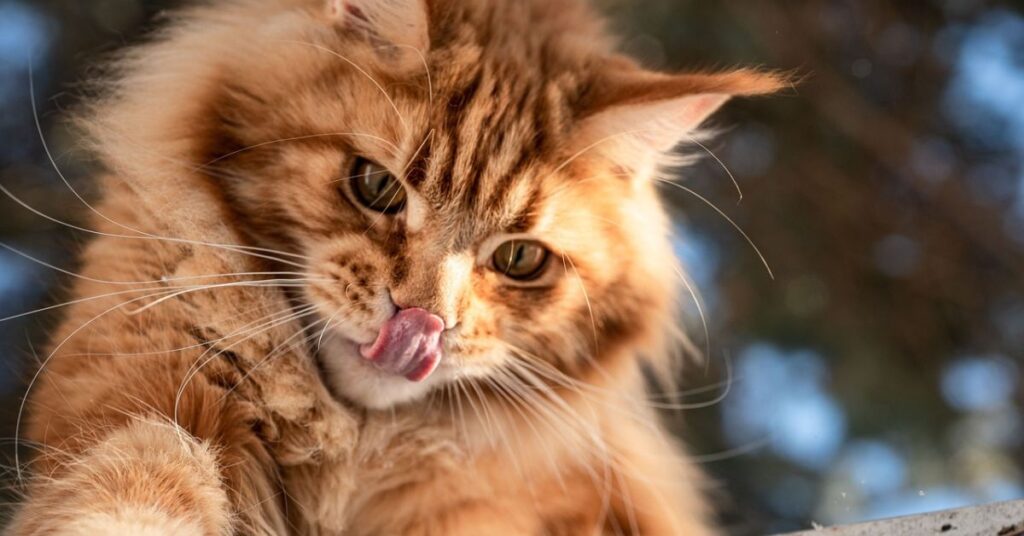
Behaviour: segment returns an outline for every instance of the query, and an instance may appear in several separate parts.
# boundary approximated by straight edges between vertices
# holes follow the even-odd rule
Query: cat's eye
[[[357,201],[370,210],[390,215],[399,213],[405,208],[407,196],[404,186],[392,173],[382,166],[364,158],[357,158],[351,173],[351,189]]]
[[[533,281],[542,275],[548,263],[549,250],[539,243],[531,240],[510,240],[500,245],[495,251],[492,258],[493,265],[495,270],[509,278],[518,281]]]

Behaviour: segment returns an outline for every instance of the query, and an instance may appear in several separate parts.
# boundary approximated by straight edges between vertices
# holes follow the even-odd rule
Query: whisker
[[[493,378],[485,377],[483,378],[499,397],[506,401],[522,418],[532,430],[539,440],[543,437],[534,425],[518,405],[516,399],[505,393],[502,383],[499,378]],[[511,444],[507,442],[503,442],[509,451],[509,458],[522,480],[527,483],[527,488],[531,489],[530,478],[519,462],[519,457],[512,450]],[[522,451],[522,442],[518,435],[512,435],[512,437]],[[552,469],[557,471],[558,465],[552,462]]]
[[[389,45],[385,45],[377,48],[405,48],[410,49],[417,53],[424,67],[424,72],[427,78],[428,90],[428,103],[431,108],[433,108],[434,98],[434,91],[431,73],[426,57],[424,56],[423,51],[416,47],[410,45],[398,44],[393,44]]]
[[[468,428],[468,424],[465,417],[464,406],[463,408],[462,398],[465,394],[465,390],[462,384],[462,380],[460,377],[453,385],[453,390],[456,394],[456,398],[460,419],[462,425],[464,438],[469,438]]]
[[[117,281],[94,278],[62,268],[42,260],[0,241],[0,247],[32,262],[44,267],[69,276],[96,283],[114,285],[125,285],[154,284],[170,282],[203,279],[210,279],[224,277],[249,276],[268,276],[272,275],[283,276],[308,276],[306,272],[276,272],[264,271],[219,273],[215,274],[205,274],[193,276],[183,276],[165,277],[155,280]]]
[[[484,426],[485,435],[487,436],[488,442],[492,448],[496,446],[497,437],[492,427],[491,415],[489,411],[482,411],[478,409],[476,404],[470,394],[469,390],[466,388],[467,396],[467,400],[473,408],[475,413]],[[463,382],[464,389],[467,384],[477,396],[482,406],[484,405],[482,394],[475,382]],[[485,410],[488,408],[484,407]]]
[[[50,164],[62,182],[75,197],[86,207],[92,212],[101,218],[119,227],[137,232],[133,229],[113,220],[95,208],[87,201],[83,198],[66,177],[56,162],[45,136],[43,130],[39,116],[36,95],[34,79],[34,68],[33,63],[30,59],[28,66],[29,73],[29,94],[31,105],[33,118],[40,142]]]
[[[545,436],[541,434],[534,424],[532,419],[523,411],[524,408],[531,409],[526,400],[510,386],[506,385],[502,375],[492,378],[487,378],[488,383],[499,393],[504,393],[503,397],[516,411],[538,439],[543,439]],[[554,458],[549,452],[545,451],[545,453],[552,470],[563,489],[565,489],[565,484],[563,480],[558,466]],[[511,457],[515,461],[518,457],[513,454]]]
[[[709,200],[692,189],[678,183],[663,179],[656,179],[658,182],[663,183],[682,190],[689,193],[697,198],[710,207],[729,223],[742,236],[755,252],[767,271],[770,278],[774,280],[775,276],[766,258],[747,233],[731,218],[722,210]]]
[[[695,144],[703,150],[717,162],[727,175],[736,189],[738,196],[737,205],[741,204],[744,197],[744,195],[739,183],[735,176],[722,160],[712,151],[697,139],[689,134],[685,133],[684,134],[689,140],[689,142]]]
[[[730,459],[757,451],[770,445],[773,440],[771,435],[738,447],[711,454],[697,455],[691,454],[687,457],[693,462],[699,464],[711,463]]]
[[[217,163],[249,151],[276,144],[332,137],[363,137],[375,140],[390,146],[396,154],[399,152],[399,147],[390,141],[384,138],[370,134],[354,132],[336,132],[334,133],[314,134],[278,139],[255,144],[236,150],[220,156],[193,169],[196,171],[204,170]]]
[[[710,363],[711,349],[711,341],[709,325],[706,316],[701,298],[697,292],[693,283],[678,266],[673,265],[672,267],[676,274],[687,290],[697,310],[702,325],[705,345],[706,366]]]
[[[102,219],[120,228],[152,238],[169,240],[169,238],[156,236],[114,220],[101,212],[86,200],[71,183],[57,164],[44,134],[39,116],[35,89],[33,64],[29,61],[29,91],[34,123],[42,146],[49,162],[61,181],[80,203]],[[23,206],[26,205],[8,192],[4,190],[7,195]],[[47,217],[50,221],[74,228],[66,223]],[[30,208],[31,211],[39,215],[46,217],[38,211]],[[278,254],[286,254],[285,252],[273,251]],[[243,248],[246,246],[237,246]],[[301,258],[302,256],[294,255]]]
[[[605,398],[613,400],[620,399],[622,394],[613,390],[605,389],[576,379],[543,362],[540,358],[529,353],[522,349],[507,343],[503,343],[510,351],[526,358],[512,361],[511,366],[523,368],[531,372],[538,374],[560,386],[574,391],[582,395],[588,393],[596,396],[600,399]],[[730,393],[732,384],[739,380],[732,378],[732,365],[727,353],[725,361],[727,380],[708,386],[686,391],[665,394],[672,397],[694,395],[724,387],[724,392],[711,400],[689,404],[677,403],[661,403],[645,400],[642,404],[655,409],[674,410],[690,410],[706,408],[717,404],[724,400]],[[616,411],[625,411],[616,404],[608,402],[609,408]]]
[[[284,252],[257,247],[236,245],[228,245],[170,237],[162,237],[144,233],[140,235],[129,235],[103,232],[79,226],[48,215],[31,206],[11,192],[1,184],[0,191],[14,202],[36,215],[49,221],[66,227],[70,229],[95,235],[114,238],[163,241],[171,243],[178,243],[216,248],[252,256],[298,267],[305,268],[302,264],[269,255],[271,253],[304,259],[309,259],[302,255]],[[269,254],[262,254],[263,250]]]
[[[644,131],[641,129],[637,129],[635,130],[626,131],[611,135],[605,137],[596,141],[574,154],[556,168],[551,174],[556,174],[576,160],[588,152],[603,144],[622,136]]]
[[[240,385],[250,378],[256,370],[276,357],[297,337],[301,337],[308,330],[325,321],[324,319],[320,319],[298,330],[269,352],[267,356],[246,372],[239,381],[222,395],[221,400],[223,400],[235,390]],[[306,334],[306,337],[301,340],[298,344],[308,343],[315,335],[310,335]]]
[[[326,322],[322,331],[317,341],[316,347],[318,351],[321,347],[323,339],[329,328],[331,323],[342,311],[340,307]]]
[[[382,94],[396,114],[407,132],[409,129],[409,125],[392,98],[381,84],[366,71],[361,67],[349,59],[337,52],[321,45],[314,43],[300,41],[284,40],[284,42],[311,47],[332,55],[345,62],[355,69],[369,80]]]
[[[143,292],[156,291],[146,297],[153,297],[173,291],[183,289],[201,289],[205,287],[201,285],[184,285],[170,286],[160,285],[162,286],[135,288],[79,298],[48,306],[46,306],[0,318],[0,323],[57,309],[74,305],[116,296],[128,295]],[[306,281],[317,281],[310,279],[311,280],[288,279],[287,281],[294,283],[302,283]]]
[[[536,416],[540,422],[548,424],[555,438],[559,439],[567,449],[576,453],[582,448],[589,448],[588,453],[600,461],[605,458],[606,446],[599,432],[586,425],[590,421],[582,416],[555,394],[532,383],[529,385],[521,383],[520,376],[508,374],[506,370],[499,373],[506,381],[505,385],[512,387],[524,401],[524,407]],[[584,469],[595,483],[601,482],[598,476],[589,466],[584,465]],[[555,475],[560,477],[558,471]]]
[[[571,257],[562,252],[561,256],[563,260],[563,269],[566,262],[571,266],[583,294],[590,318],[591,324],[595,355],[600,351],[599,346],[599,340],[596,319],[591,301],[583,279]],[[611,377],[602,365],[588,352],[584,352],[582,355],[592,367],[606,379]]]
[[[68,306],[120,295],[157,290],[163,292],[158,292],[157,295],[169,290],[182,287],[173,287],[169,289],[166,287],[150,287],[152,288],[132,289],[92,296],[76,299],[53,305],[39,308],[29,311],[12,315],[4,318],[0,318],[0,322],[3,322]]]
[[[590,299],[582,278],[579,272],[571,258],[563,252],[561,255],[564,262],[567,261],[572,268],[580,285],[582,291],[584,295],[585,301],[589,312],[595,348],[596,353],[598,350],[598,333],[596,319]]]
[[[293,314],[292,310],[279,311],[261,316],[257,319],[246,324],[232,332],[219,338],[204,340],[198,343],[186,346],[164,350],[141,352],[122,352],[106,354],[95,353],[95,352],[84,354],[61,354],[65,357],[110,357],[114,358],[129,357],[138,357],[160,355],[174,353],[201,348],[208,348],[210,345],[228,340],[238,335],[245,333],[251,326],[277,318]],[[257,308],[247,311],[243,314],[250,314],[266,308],[262,306]]]
[[[306,283],[296,284],[291,279],[275,280],[246,281],[206,285],[195,288],[191,288],[175,292],[167,296],[162,297],[150,303],[133,310],[125,311],[129,315],[136,315],[152,308],[164,302],[175,298],[181,295],[193,292],[196,290],[239,287],[254,287],[271,286],[280,288],[299,287],[305,287]]]
[[[148,298],[150,296],[142,296],[113,306],[96,315],[75,329],[54,347],[35,372],[29,382],[26,388],[25,393],[21,400],[17,414],[15,426],[15,436],[20,438],[21,432],[21,425],[25,409],[31,392],[34,386],[49,363],[64,345],[75,336],[93,323],[111,312],[120,308],[128,304]],[[15,452],[15,461],[19,468],[17,475],[18,482],[21,482],[23,478],[20,468],[20,456],[16,447]]]
[[[405,176],[413,162],[415,162],[416,158],[426,145],[433,137],[435,130],[431,129],[413,154],[403,168],[401,175]],[[386,214],[392,204],[399,194],[401,190],[396,190],[389,200],[384,210],[377,214],[363,234],[364,238],[369,231],[377,225]]]
[[[282,319],[276,319],[256,327],[244,338],[234,342],[226,347],[220,349],[208,357],[206,357],[214,348],[210,347],[193,362],[180,384],[175,397],[173,421],[178,423],[179,412],[181,399],[187,386],[205,366],[221,356],[226,352],[262,333],[274,328],[315,313],[315,306],[309,305],[294,312],[290,315]]]
[[[573,436],[584,442],[574,447],[570,443],[565,444],[576,452],[587,447],[586,453],[596,460],[602,462],[603,478],[593,471],[589,471],[590,478],[598,485],[609,483],[612,477],[619,477],[618,472],[631,473],[627,468],[622,467],[623,463],[616,454],[614,445],[605,442],[601,430],[587,426],[581,427],[582,423],[589,422],[597,419],[596,413],[591,413],[589,418],[566,406],[563,413],[569,418],[560,417],[554,413],[555,408],[550,405],[556,399],[546,397],[540,398],[535,396],[546,391],[542,389],[538,391],[529,390],[521,391],[525,393],[534,393],[530,407],[546,407],[553,412],[543,417],[551,421],[554,432],[566,439],[565,432],[575,431]],[[663,431],[649,419],[644,419],[643,424],[647,425],[659,440],[666,441]],[[652,483],[675,483],[674,479],[659,479],[644,477],[638,480]],[[631,502],[627,492],[617,494],[627,502]],[[609,500],[613,490],[605,488],[609,496],[604,499]],[[515,384],[519,384],[518,376],[512,375],[511,379],[516,379]],[[674,455],[668,458],[674,460]],[[631,505],[635,509],[637,505]]]

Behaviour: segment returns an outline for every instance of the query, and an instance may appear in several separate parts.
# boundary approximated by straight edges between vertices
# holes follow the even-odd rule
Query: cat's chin
[[[338,333],[328,333],[324,338],[317,353],[325,381],[330,389],[336,396],[370,409],[388,409],[422,400],[438,386],[444,383],[447,374],[443,366],[423,381],[415,382],[402,377],[379,370],[361,356],[357,344]]]

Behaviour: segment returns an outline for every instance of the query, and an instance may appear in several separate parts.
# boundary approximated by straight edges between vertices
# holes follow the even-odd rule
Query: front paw
[[[127,536],[197,536],[205,533],[199,523],[190,520],[176,519],[154,509],[126,507],[111,513],[93,513],[80,516],[76,519],[54,524],[44,533],[60,536],[90,536],[94,535]]]

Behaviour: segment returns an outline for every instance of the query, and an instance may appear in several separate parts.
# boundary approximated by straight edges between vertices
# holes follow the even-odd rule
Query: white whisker
[[[250,281],[234,282],[199,286],[194,288],[190,288],[176,292],[133,310],[127,310],[124,312],[130,316],[139,314],[152,308],[164,302],[197,290],[238,287],[260,287],[271,286],[279,288],[298,287],[306,287],[305,283],[299,284],[292,283],[294,280],[286,279],[281,280],[270,280]]]
[[[169,237],[163,237],[144,234],[140,236],[104,232],[75,225],[48,215],[34,208],[8,190],[0,184],[0,191],[16,203],[34,214],[47,220],[70,229],[99,236],[117,238],[160,241],[217,248],[242,254],[265,259],[302,268],[305,267],[301,264],[268,255],[271,253],[304,259],[308,258],[301,255],[256,247],[214,243]],[[263,254],[259,252],[266,252],[269,254]]]
[[[298,330],[269,352],[265,358],[258,362],[242,376],[236,384],[229,389],[222,395],[221,400],[225,398],[235,390],[240,385],[253,375],[252,374],[262,366],[270,361],[278,355],[297,337],[301,337],[308,330],[314,327],[325,320],[320,319]],[[310,335],[306,334],[306,337],[301,340],[298,344],[304,344],[309,342],[315,335]],[[297,318],[302,318],[313,313],[310,313]]]
[[[256,327],[244,338],[236,341],[224,348],[217,349],[216,353],[206,357],[214,348],[212,346],[200,355],[189,368],[180,384],[175,397],[173,416],[174,422],[178,422],[179,412],[181,399],[187,387],[198,373],[208,364],[236,346],[251,339],[255,336],[274,328],[315,313],[315,307],[311,305],[293,312],[293,314],[281,319],[276,319]]]
[[[361,67],[351,60],[337,52],[321,45],[314,43],[300,41],[284,40],[284,42],[311,47],[322,51],[332,55],[345,62],[355,69],[364,76],[377,88],[387,101],[398,117],[398,118],[407,132],[409,129],[409,125],[397,106],[395,102],[382,85]]]
[[[220,156],[196,168],[195,171],[203,170],[219,162],[249,151],[275,144],[331,137],[363,137],[372,139],[390,146],[397,155],[399,148],[395,144],[381,137],[369,134],[354,132],[338,132],[334,133],[313,134],[279,139],[255,144],[236,150]]]
[[[732,172],[718,156],[696,138],[688,134],[683,134],[686,135],[690,142],[698,146],[714,159],[725,172],[731,181],[737,192],[738,196],[737,205],[741,204],[744,197],[742,190],[738,181]]]
[[[664,183],[689,193],[697,198],[710,207],[728,222],[734,229],[738,231],[741,235],[753,249],[766,269],[770,278],[775,279],[773,272],[768,262],[765,257],[747,233],[731,218],[722,210],[709,200],[692,189],[685,186],[668,180],[658,179],[658,182]]]

